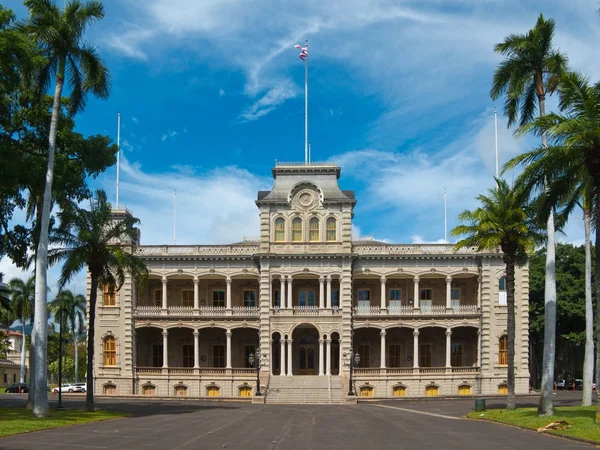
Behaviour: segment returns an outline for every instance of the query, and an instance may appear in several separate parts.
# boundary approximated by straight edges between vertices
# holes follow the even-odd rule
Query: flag
[[[299,45],[295,45],[295,48],[300,49],[301,49],[301,51],[299,55],[300,59],[302,59],[304,62],[308,55],[308,47],[303,47]]]

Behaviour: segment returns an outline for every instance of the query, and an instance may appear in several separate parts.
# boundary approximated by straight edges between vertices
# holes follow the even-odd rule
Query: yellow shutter
[[[402,386],[398,386],[393,388],[393,396],[396,397],[405,397],[406,395],[406,387]]]
[[[427,386],[426,389],[426,396],[438,396],[439,394],[439,388],[436,386]]]

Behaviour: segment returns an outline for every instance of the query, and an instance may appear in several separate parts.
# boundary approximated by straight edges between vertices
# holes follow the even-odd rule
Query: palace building
[[[125,248],[144,260],[149,270],[149,280],[138,290],[130,279],[118,292],[98,292],[94,370],[96,394],[239,398],[255,396],[258,374],[266,402],[344,403],[349,399],[350,364],[353,364],[352,389],[357,396],[381,398],[394,397],[497,395],[507,394],[507,359],[505,269],[502,251],[478,252],[474,249],[454,250],[451,244],[392,244],[371,240],[352,240],[352,226],[355,192],[339,189],[340,168],[333,164],[277,164],[273,171],[274,185],[271,191],[259,191],[256,202],[260,218],[260,238],[226,245],[142,245],[138,242],[122,242]],[[516,393],[528,393],[528,267],[516,270]],[[116,220],[130,212],[112,211]]]

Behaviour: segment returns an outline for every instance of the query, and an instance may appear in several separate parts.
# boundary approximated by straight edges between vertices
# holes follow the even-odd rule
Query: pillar
[[[386,299],[386,279],[385,277],[381,277],[380,282],[381,280],[381,284],[380,305],[380,309],[383,310],[387,310]]]
[[[194,309],[199,309],[199,281],[198,277],[194,277],[193,281],[194,285]]]
[[[481,346],[482,348],[481,341],[481,331],[479,328],[477,331],[477,349],[476,362],[476,366],[479,370],[480,369],[481,363]]]
[[[287,300],[287,308],[292,310],[293,306],[292,285],[293,281],[293,277],[289,276],[287,282],[288,280]],[[291,351],[290,349],[290,353],[291,355]]]
[[[451,289],[452,277],[447,275],[446,280],[446,309],[450,309],[452,308]]]
[[[326,342],[322,339],[319,339],[319,376],[323,376],[324,374],[324,342]]]
[[[380,349],[380,368],[385,369],[386,367],[386,332],[387,331],[383,330],[380,333],[381,338]]]
[[[227,370],[232,368],[231,357],[231,342],[232,332],[228,329],[225,334],[226,334],[226,366]]]
[[[338,375],[342,376],[341,375],[342,373],[343,361],[342,342],[341,338],[340,340],[339,338],[339,366]]]
[[[413,281],[414,283],[414,291],[413,295],[414,299],[414,307],[415,311],[420,309],[419,300],[419,293],[420,295],[419,288],[419,277],[414,277]]]
[[[231,285],[232,281],[229,275],[226,279],[226,307],[227,311],[232,309],[231,295]]]
[[[286,305],[286,285],[285,276],[282,275],[280,278],[280,291],[279,308],[281,309],[285,309]]]
[[[331,375],[331,339],[327,339],[325,340],[326,344],[326,369],[325,367],[326,373],[324,373],[328,376]]]
[[[325,279],[323,276],[319,277],[319,309],[324,309],[325,307],[325,290],[324,285]]]
[[[288,338],[287,343],[287,373],[288,377],[293,375],[292,370],[292,344],[293,340]]]
[[[196,330],[193,332],[194,340],[194,368],[199,368],[199,332],[200,331]]]
[[[451,342],[452,330],[449,328],[447,328],[445,333],[446,337],[446,368],[450,368],[451,366]]]
[[[480,275],[477,280],[478,280],[477,293],[477,305],[478,311],[481,307],[482,287],[482,281],[483,279]]]
[[[168,368],[168,332],[167,330],[163,330],[162,334],[163,338],[163,368]]]
[[[418,368],[419,366],[419,332],[420,331],[416,330],[413,333],[413,368]]]
[[[162,279],[162,309],[165,310],[167,309],[167,279],[168,278],[164,277]]]
[[[269,351],[270,355],[269,362],[269,373],[272,377],[274,373],[274,359],[273,355],[274,355],[273,346],[273,342],[272,338],[269,342]]]
[[[326,305],[327,309],[331,309],[332,308],[331,299],[331,289],[332,279],[330,274],[327,278],[327,301]]]
[[[281,340],[280,338],[280,376],[285,376],[286,374],[286,359],[285,344],[286,340],[282,338]],[[282,286],[284,286],[284,283],[282,283]]]

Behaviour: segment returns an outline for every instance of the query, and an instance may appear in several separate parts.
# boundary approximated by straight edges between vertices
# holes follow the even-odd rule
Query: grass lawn
[[[600,443],[600,424],[595,424],[595,418],[596,408],[593,406],[587,407],[576,406],[572,407],[559,407],[555,408],[555,415],[548,417],[537,417],[537,408],[519,408],[513,411],[509,411],[505,409],[492,409],[482,412],[470,412],[466,416],[473,419],[481,419],[504,423],[532,429],[536,429],[547,425],[552,422],[564,420],[571,424],[571,428],[562,430],[553,430],[543,431],[547,433],[562,436],[568,436],[598,442]]]
[[[48,418],[36,418],[32,416],[32,411],[24,408],[6,408],[2,407],[0,410],[0,437],[29,432],[72,425],[105,420],[127,416],[125,413],[104,411],[97,411],[92,413],[84,412],[80,410],[51,410]]]

